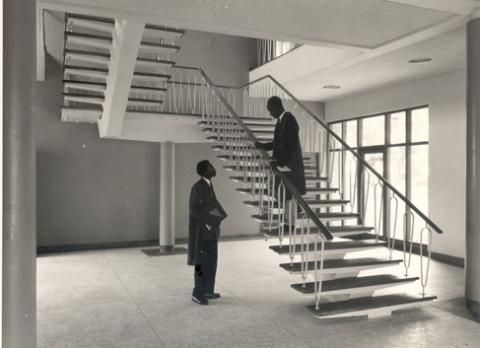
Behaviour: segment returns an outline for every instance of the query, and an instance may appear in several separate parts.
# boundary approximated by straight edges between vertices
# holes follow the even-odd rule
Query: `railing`
[[[256,52],[257,54],[257,63],[256,68],[261,66],[284,55],[301,46],[301,44],[296,43],[287,41],[283,41],[262,39],[258,39],[257,42]]]
[[[374,226],[377,240],[383,229],[391,259],[398,231],[403,231],[402,246],[405,273],[407,277],[411,264],[412,248],[416,238],[420,243],[420,275],[423,295],[427,284],[432,246],[432,231],[443,233],[441,229],[433,222],[416,206],[383,177],[355,151],[349,146],[320,119],[271,76],[266,76],[239,88],[242,92],[242,103],[247,115],[257,117],[261,119],[268,117],[265,106],[268,98],[275,95],[281,98],[286,110],[292,111],[300,125],[301,133],[301,142],[303,150],[308,153],[320,154],[320,172],[328,177],[329,184],[339,189],[337,194],[339,198],[350,200],[347,211],[360,213],[360,218],[358,222]],[[425,241],[426,246],[427,266],[423,264],[422,257],[425,252],[422,245]],[[344,220],[341,224],[347,224]]]

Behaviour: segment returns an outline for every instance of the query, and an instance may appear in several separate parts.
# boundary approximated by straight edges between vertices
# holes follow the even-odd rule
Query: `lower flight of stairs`
[[[376,238],[373,227],[360,224],[359,214],[346,209],[342,211],[330,211],[330,209],[346,206],[351,202],[335,195],[339,189],[330,186],[327,177],[319,175],[320,171],[313,155],[304,154],[307,191],[304,200],[321,221],[329,225],[329,230],[334,238],[324,243],[323,258],[323,270],[321,276],[321,296],[318,307],[314,304],[306,307],[312,314],[319,318],[331,318],[357,316],[373,317],[390,314],[394,310],[405,308],[434,300],[434,296],[413,296],[402,293],[390,293],[392,289],[411,286],[418,281],[418,277],[396,276],[404,259],[393,259],[376,256],[378,251],[387,250],[387,243]],[[290,285],[301,294],[312,296],[315,290],[315,282],[308,281],[315,273],[315,254],[319,257],[321,250],[321,244],[318,237],[319,229],[300,213],[294,228],[287,226],[281,230],[277,223],[269,227],[268,212],[260,214],[256,214],[251,217],[263,224],[262,231],[266,238],[274,237],[279,238],[281,245],[271,245],[270,249],[281,257],[290,256],[290,262],[279,263],[281,268],[292,274],[302,275],[303,282]],[[251,154],[251,150],[239,145],[238,138],[242,133],[237,133],[237,138],[220,136],[216,132],[222,123],[201,121],[199,124],[209,140],[213,142],[212,148],[219,153],[218,158],[225,162],[224,169],[231,172],[230,179],[238,185],[237,192],[249,196],[243,203],[251,207],[260,208],[260,193],[263,199],[272,201],[270,214],[275,222],[281,212],[275,199],[267,195],[266,184],[259,183],[258,177],[263,175],[251,170],[259,163],[250,163],[260,159],[260,155],[256,154],[245,164],[245,154]],[[243,117],[243,121],[256,137],[262,141],[273,140],[274,120]],[[357,257],[354,252],[368,253],[373,255]],[[234,151],[229,153],[224,152],[225,144]],[[377,292],[386,290],[390,291],[386,294]],[[305,228],[308,223],[311,227]],[[304,236],[300,237],[303,230]]]

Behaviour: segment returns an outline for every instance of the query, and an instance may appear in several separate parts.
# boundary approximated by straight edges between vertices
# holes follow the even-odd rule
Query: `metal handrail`
[[[275,175],[276,175],[281,179],[283,183],[290,191],[295,198],[298,204],[302,207],[308,218],[312,220],[313,222],[319,229],[320,234],[324,240],[332,240],[333,236],[328,229],[315,214],[310,207],[306,204],[301,195],[286,176],[276,167],[275,163],[270,163],[271,168]],[[201,68],[193,67],[184,67],[176,66],[176,68],[194,70],[198,71],[202,76],[210,87],[228,110],[250,139],[252,142],[256,142],[257,140],[253,133],[250,130],[243,122],[240,116],[238,115],[215,85]],[[258,149],[258,150],[267,161],[272,159],[264,149]]]
[[[443,234],[443,230],[441,229],[407,198],[401,193],[371,166],[359,156],[359,154],[355,151],[334,132],[319,118],[289,91],[282,85],[271,75],[266,75],[235,89],[242,89],[263,80],[269,79],[275,83],[278,86],[294,101],[308,114],[322,126],[328,133],[331,136],[335,139],[355,157],[362,165],[368,169],[388,188],[392,191],[411,209],[439,234]],[[176,66],[176,68],[198,70],[205,74],[201,68],[197,68],[180,66]],[[253,135],[254,135],[250,132],[248,133]]]

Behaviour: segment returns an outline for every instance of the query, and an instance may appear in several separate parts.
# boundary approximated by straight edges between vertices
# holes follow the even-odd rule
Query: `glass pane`
[[[418,109],[412,110],[411,114],[412,120],[412,142],[427,141],[429,140],[429,109],[427,108]]]
[[[335,132],[341,139],[342,137],[342,124],[343,123],[340,122],[331,124],[330,125],[331,130]]]
[[[389,154],[390,156],[388,166],[388,170],[390,174],[390,182],[401,194],[405,195],[406,185],[406,174],[407,170],[406,153],[406,146],[400,146],[398,147],[393,147],[389,149]],[[398,239],[403,239],[405,212],[405,203],[399,197],[389,190],[387,199],[390,210],[389,223],[389,227],[388,232],[391,238]]]
[[[346,141],[349,146],[353,147],[357,147],[357,120],[352,120],[344,123],[344,124],[346,128]]]
[[[364,221],[365,225],[377,228],[380,227],[379,234],[382,236],[383,232],[381,216],[383,208],[382,205],[383,198],[382,197],[382,186],[380,186],[377,178],[371,171],[367,170],[363,179],[365,212]],[[373,167],[373,169],[383,176],[383,153],[367,153],[364,157],[365,161]]]
[[[406,138],[405,136],[406,132],[406,112],[398,112],[390,115],[390,144],[406,143]]]
[[[418,145],[416,146],[412,146],[412,165],[411,172],[412,176],[411,193],[411,201],[416,206],[428,217],[428,175],[429,171],[428,164],[428,145]],[[420,239],[420,231],[425,225],[424,221],[415,215],[414,228],[414,235],[413,240],[418,243]],[[424,240],[428,237],[424,234]]]
[[[385,143],[384,128],[385,119],[384,114],[380,116],[370,117],[362,119],[362,146],[381,145]]]

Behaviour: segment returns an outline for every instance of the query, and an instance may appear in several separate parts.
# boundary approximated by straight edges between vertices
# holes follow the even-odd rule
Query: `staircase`
[[[252,218],[260,222],[266,239],[275,238],[279,243],[269,246],[271,250],[287,260],[279,265],[285,271],[299,276],[299,282],[291,285],[292,289],[314,299],[308,310],[319,319],[361,315],[372,317],[389,314],[394,310],[418,305],[436,299],[426,293],[433,233],[443,233],[433,222],[368,164],[336,134],[272,77],[267,76],[239,88],[216,86],[201,69],[176,66],[171,57],[181,48],[174,43],[185,32],[180,29],[146,25],[142,37],[129,90],[125,113],[186,114],[200,118],[198,124],[220,159],[239,193],[245,196],[244,204],[259,210]],[[68,14],[65,21],[64,101],[62,121],[98,123],[102,119],[109,80],[115,24],[114,19],[90,17]],[[254,142],[272,140],[275,126],[272,118],[266,114],[266,102],[273,94],[282,98],[285,108],[294,114],[300,126],[300,135],[304,158],[307,192],[303,196],[298,193],[284,174],[271,162],[268,152],[254,148]],[[419,262],[414,267],[412,254],[415,237],[421,241]],[[292,191],[293,199],[288,202],[284,199],[286,190]]]

